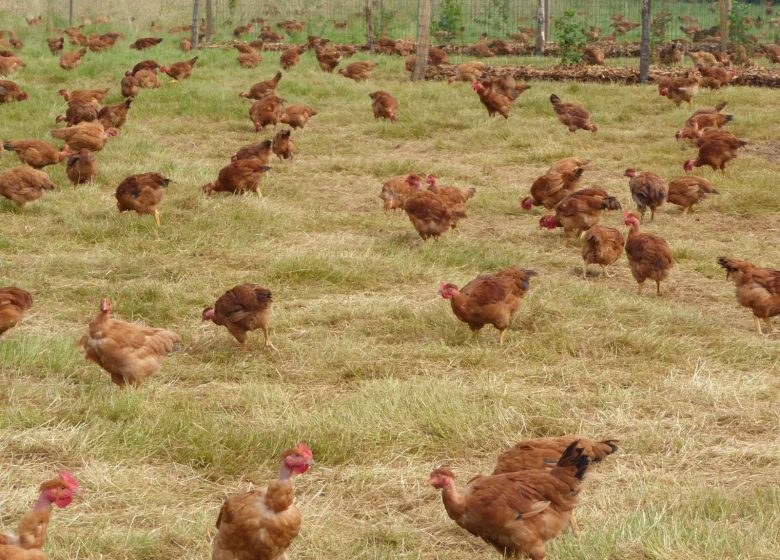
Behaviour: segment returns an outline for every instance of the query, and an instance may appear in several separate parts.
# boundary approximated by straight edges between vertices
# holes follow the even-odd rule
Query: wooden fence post
[[[367,32],[367,47],[370,52],[373,52],[374,33],[373,22],[373,0],[365,0],[365,12]]]
[[[206,14],[206,21],[205,42],[207,45],[211,43],[214,29],[213,28],[213,11],[212,0],[206,0],[205,4]]]
[[[729,6],[727,0],[720,0],[720,44],[721,52],[725,54],[728,50],[729,32]]]
[[[73,0],[69,0],[69,14],[68,16],[69,26],[73,27]]]
[[[642,32],[640,52],[640,83],[644,84],[648,83],[649,76],[650,56],[651,15],[651,0],[642,0]]]
[[[418,34],[417,39],[415,64],[412,76],[412,81],[425,80],[425,75],[430,45],[430,32],[432,17],[432,0],[418,0]]]
[[[551,21],[550,4],[550,0],[544,0],[544,12],[545,16],[544,37],[546,41],[551,41]]]
[[[543,55],[543,50],[546,37],[545,36],[545,0],[537,0],[536,27],[536,35],[534,55],[538,56]]]

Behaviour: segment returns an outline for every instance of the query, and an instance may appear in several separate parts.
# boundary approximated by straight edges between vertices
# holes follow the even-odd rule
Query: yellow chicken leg
[[[572,509],[570,516],[570,525],[573,532],[575,536],[579,539],[581,535],[581,531],[578,525],[574,511]]]
[[[754,316],[754,320],[757,333],[760,336],[764,335],[763,334],[761,326],[761,322],[759,318],[756,316]]]
[[[502,329],[500,332],[499,344],[502,345],[503,345],[506,333],[506,329]]]
[[[638,284],[638,290],[637,294],[641,296],[643,291],[644,283],[645,282],[642,282]]]
[[[613,273],[609,273],[608,269],[606,265],[601,265],[604,277],[609,278],[613,277],[617,274]]]
[[[267,327],[263,327],[263,331],[265,339],[265,349],[269,349],[277,350],[277,349],[273,344],[270,339],[270,333],[268,328]]]
[[[587,278],[587,264],[583,264],[582,273],[582,278],[585,279]]]
[[[159,210],[155,208],[154,211],[154,215],[157,226],[160,226],[161,224],[160,214]]]
[[[766,317],[768,318],[764,318],[764,322],[765,322],[768,328],[768,333],[770,333],[774,332],[774,328],[770,318]]]

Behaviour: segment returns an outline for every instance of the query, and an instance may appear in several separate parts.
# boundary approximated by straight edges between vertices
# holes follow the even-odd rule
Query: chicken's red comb
[[[81,487],[78,482],[74,476],[69,472],[62,469],[59,473],[59,478],[72,490],[77,490]]]
[[[310,459],[313,458],[313,454],[311,450],[305,443],[302,442],[297,444],[296,448],[300,453],[303,456]]]

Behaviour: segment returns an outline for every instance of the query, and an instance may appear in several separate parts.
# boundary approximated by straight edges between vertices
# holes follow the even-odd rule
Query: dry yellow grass
[[[746,258],[762,265],[780,267],[780,208],[777,191],[780,92],[731,88],[697,97],[699,108],[726,98],[734,132],[751,144],[714,184],[723,193],[706,201],[691,217],[665,206],[646,228],[669,240],[678,262],[660,297],[638,297],[625,260],[616,265],[617,278],[580,280],[580,249],[537,227],[539,213],[522,214],[516,201],[553,160],[574,154],[594,160],[583,184],[604,187],[631,209],[624,169],[630,166],[676,177],[694,149],[672,138],[690,112],[675,108],[653,88],[537,83],[520,98],[508,123],[489,119],[467,84],[408,83],[401,59],[381,58],[373,79],[361,84],[319,71],[311,54],[281,80],[282,97],[311,104],[320,113],[293,137],[301,152],[292,162],[276,163],[263,184],[264,197],[204,197],[200,191],[239,146],[269,134],[255,135],[238,91],[276,72],[277,56],[269,54],[256,72],[236,67],[234,51],[204,50],[192,79],[140,94],[123,132],[98,156],[102,178],[81,188],[68,187],[62,166],[50,172],[59,189],[21,211],[0,200],[0,285],[16,284],[33,292],[36,304],[24,323],[0,342],[0,526],[11,527],[32,504],[37,483],[64,465],[82,481],[83,497],[69,509],[55,512],[47,546],[51,559],[207,559],[216,514],[224,496],[275,476],[278,452],[299,439],[310,443],[319,464],[296,483],[305,526],[291,553],[295,559],[468,559],[496,557],[490,549],[452,524],[425,478],[432,467],[447,462],[464,481],[490,469],[497,453],[522,438],[573,432],[621,439],[623,450],[594,471],[578,512],[583,538],[565,534],[550,546],[550,559],[773,559],[780,545],[778,335],[761,339],[753,333],[749,311],[739,308],[715,260],[720,254]],[[74,73],[59,70],[41,38],[24,48],[27,67],[14,76],[32,94],[29,102],[0,106],[0,128],[5,139],[45,137],[62,107],[58,87],[115,85],[130,65],[149,56],[166,63],[184,58],[170,43],[141,54],[127,50],[127,40],[105,55],[89,54]],[[185,345],[142,390],[120,392],[99,368],[82,360],[75,345],[103,296],[113,297],[117,317],[177,331]],[[478,274],[515,263],[540,272],[503,348],[490,328],[474,341],[435,292],[441,280],[462,284]],[[376,196],[384,178],[412,170],[436,173],[444,183],[478,188],[458,234],[424,246],[403,214],[383,214]],[[250,353],[242,353],[224,329],[200,322],[200,310],[242,280],[261,283],[275,292],[273,333],[278,352],[262,352],[259,334]],[[154,170],[173,177],[157,229],[151,217],[115,213],[114,188],[128,174]],[[589,108],[600,133],[571,135],[556,121],[547,99],[552,92]],[[398,125],[372,120],[368,93],[379,88],[391,91],[403,104]],[[16,166],[14,154],[5,154],[0,167]],[[610,214],[605,222],[619,226],[621,216]]]

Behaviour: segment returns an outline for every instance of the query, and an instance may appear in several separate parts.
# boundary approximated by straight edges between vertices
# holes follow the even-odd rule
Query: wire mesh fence
[[[338,43],[366,44],[368,30],[367,9],[375,37],[415,39],[417,31],[418,0],[287,0],[283,1],[233,0],[212,0],[217,40],[230,39],[234,27],[255,20],[254,32],[264,25],[287,41],[301,43],[310,35],[324,36]],[[100,2],[81,0],[1,0],[0,22],[10,25],[24,17],[42,16],[46,27],[62,27],[68,24],[69,8],[72,3],[74,24],[89,24],[110,18],[110,25],[128,33],[148,31],[153,22],[164,29],[191,24],[193,0],[104,0]],[[466,47],[486,40],[505,40],[522,45],[533,44],[536,33],[537,0],[433,0],[432,36],[434,44]],[[555,24],[567,11],[592,41],[639,42],[641,35],[640,17],[641,4],[640,0],[541,0],[550,12],[546,26],[546,41],[555,43],[561,39]],[[653,30],[656,42],[680,39],[692,40],[704,38],[719,30],[720,20],[719,2],[708,0],[652,0]],[[780,40],[780,0],[741,0],[740,5],[745,23],[745,32],[757,43],[769,43]],[[455,51],[456,59],[475,55],[464,48]],[[292,22],[297,25],[279,26],[285,22]],[[200,0],[202,15],[205,0]]]

